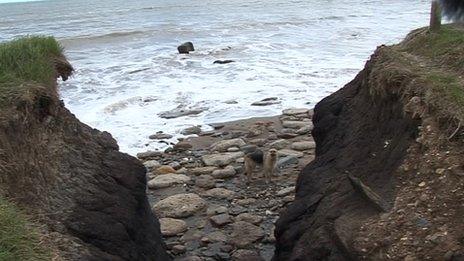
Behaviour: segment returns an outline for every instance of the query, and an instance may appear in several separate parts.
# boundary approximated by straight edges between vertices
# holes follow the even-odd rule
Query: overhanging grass
[[[439,31],[431,33],[427,30],[422,29],[416,30],[417,34],[408,41],[401,45],[402,49],[410,53],[426,57],[432,60],[438,64],[443,65],[460,73],[464,72],[464,29],[462,25],[448,24],[450,25],[443,25]]]
[[[55,76],[55,70],[53,62],[53,57],[58,57],[62,55],[62,48],[58,42],[52,37],[30,36],[3,43],[0,43],[0,106],[10,99],[14,99],[18,94],[22,93],[27,86],[27,83],[36,83],[45,86],[54,86]]]
[[[33,226],[29,225],[26,216],[13,205],[9,202],[1,198],[0,199],[0,260],[5,261],[32,261],[51,260],[51,252],[44,247],[40,242],[38,234]]]

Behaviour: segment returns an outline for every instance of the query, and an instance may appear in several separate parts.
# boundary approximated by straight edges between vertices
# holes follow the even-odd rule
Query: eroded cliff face
[[[354,80],[316,105],[313,118],[314,128],[312,133],[317,144],[315,160],[303,169],[297,181],[295,201],[282,213],[276,225],[276,248],[274,260],[464,260],[464,229],[462,223],[464,192],[464,167],[462,160],[464,135],[462,105],[464,94],[462,78],[462,49],[464,45],[461,25],[448,25],[436,33],[431,33],[425,28],[415,30],[400,44],[393,46],[380,46]]]
[[[14,105],[3,108],[0,114],[0,194],[18,203],[39,222],[45,224],[44,229],[45,236],[50,243],[57,246],[59,259],[68,260],[169,260],[162,242],[158,219],[152,213],[145,193],[146,189],[145,168],[137,159],[119,152],[117,144],[110,134],[93,129],[82,123],[66,109],[55,93],[48,88],[37,86],[31,86]]]
[[[399,94],[386,93],[381,96],[372,94],[369,80],[372,70],[372,65],[376,63],[381,51],[377,51],[366,65],[365,69],[351,82],[334,94],[326,98],[316,105],[313,120],[314,126],[313,135],[317,145],[315,160],[303,169],[297,182],[297,192],[295,201],[280,218],[277,223],[277,247],[274,260],[345,260],[356,259],[349,247],[353,234],[366,218],[379,213],[378,207],[370,203],[354,189],[349,179],[349,175],[359,179],[382,197],[387,208],[391,207],[395,188],[391,174],[401,163],[411,142],[415,139],[417,131],[417,122],[405,115]]]

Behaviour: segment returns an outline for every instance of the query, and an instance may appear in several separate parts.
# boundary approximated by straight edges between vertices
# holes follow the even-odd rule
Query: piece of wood
[[[439,2],[437,0],[433,0],[432,3],[431,7],[430,22],[430,31],[435,32],[439,30],[441,26],[441,10]]]
[[[380,211],[383,212],[388,212],[388,205],[382,198],[382,197],[375,192],[369,187],[366,185],[359,179],[350,175],[348,175],[349,180],[355,191],[359,193],[364,199],[371,203],[376,208]]]

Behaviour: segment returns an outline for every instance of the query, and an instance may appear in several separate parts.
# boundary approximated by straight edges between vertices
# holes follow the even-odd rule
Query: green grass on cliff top
[[[35,228],[28,223],[26,216],[13,205],[9,202],[1,198],[0,199],[0,261],[34,261],[51,260],[51,253],[46,247],[41,244],[38,234]]]
[[[457,119],[464,124],[464,26],[455,24],[444,25],[436,32],[423,31],[416,35],[412,32],[413,37],[399,46],[402,50],[423,58],[428,61],[427,69],[420,72],[431,85],[431,89],[428,96],[429,102],[442,111],[446,115],[451,116]],[[420,32],[420,29],[415,32]]]
[[[53,58],[62,55],[62,48],[58,42],[52,37],[32,36],[28,36],[4,43],[0,43],[0,107],[6,100],[11,99],[22,92],[26,88],[25,83],[37,83],[46,86],[53,86],[55,79],[55,71],[53,62]]]

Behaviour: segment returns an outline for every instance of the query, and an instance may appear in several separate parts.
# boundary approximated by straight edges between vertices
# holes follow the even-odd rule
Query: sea
[[[28,35],[52,35],[61,43],[68,59],[75,68],[75,75],[66,82],[59,82],[60,94],[68,109],[83,122],[97,129],[110,132],[117,141],[122,151],[130,154],[150,150],[164,150],[179,138],[186,137],[180,133],[186,127],[201,125],[203,130],[210,130],[209,124],[253,117],[278,115],[284,108],[297,107],[313,108],[318,101],[344,86],[360,71],[376,47],[382,44],[394,44],[402,40],[409,31],[429,24],[430,0],[191,0],[100,0],[0,1],[0,42]],[[203,111],[199,114],[170,119],[161,118],[160,113],[174,109]],[[188,41],[194,43],[195,51],[188,54],[178,54],[176,46]],[[159,131],[174,135],[166,141],[150,140],[149,136]],[[265,106],[251,106],[255,101],[275,97],[276,104]],[[227,64],[213,64],[217,60],[234,60]]]

